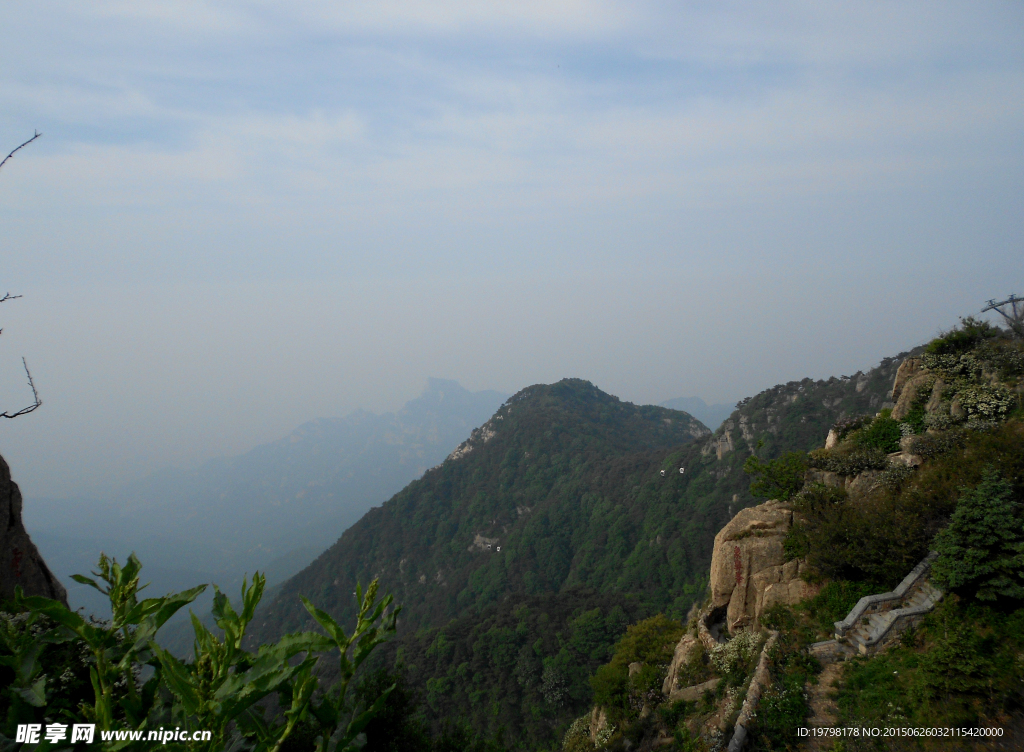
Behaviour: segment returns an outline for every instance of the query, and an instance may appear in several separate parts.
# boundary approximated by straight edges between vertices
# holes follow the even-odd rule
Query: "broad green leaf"
[[[306,609],[339,646],[347,645],[348,639],[343,629],[330,615],[318,608],[307,598],[303,595],[299,595]]]
[[[38,707],[46,707],[46,695],[45,691],[46,677],[40,677],[29,687],[15,690],[15,693],[31,706]]]

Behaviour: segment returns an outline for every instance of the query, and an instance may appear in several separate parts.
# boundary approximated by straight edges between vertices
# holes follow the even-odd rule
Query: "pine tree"
[[[932,578],[942,586],[959,590],[972,591],[979,600],[991,601],[1000,598],[1024,599],[1024,520],[1021,513],[1021,504],[1013,498],[1013,488],[1010,482],[1000,476],[994,468],[989,468],[976,488],[963,490],[949,525],[935,537],[935,548],[940,554],[932,568]]]

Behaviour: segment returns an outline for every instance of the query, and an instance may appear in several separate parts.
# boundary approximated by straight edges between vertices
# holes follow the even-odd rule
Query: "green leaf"
[[[187,714],[195,714],[200,711],[201,699],[196,689],[193,685],[191,671],[172,655],[155,644],[151,643],[151,649],[158,660],[163,672],[163,680],[166,685],[181,701]]]
[[[46,677],[40,677],[29,687],[15,690],[16,694],[27,703],[35,707],[46,707],[46,695],[45,691]]]
[[[345,634],[344,630],[330,615],[313,605],[311,601],[303,595],[299,595],[301,600],[306,609],[313,617],[327,632],[339,647],[343,645],[347,648],[349,640]]]
[[[75,581],[81,584],[87,585],[92,587],[104,595],[108,595],[108,590],[103,589],[96,581],[91,578],[78,574],[74,574],[70,577]]]

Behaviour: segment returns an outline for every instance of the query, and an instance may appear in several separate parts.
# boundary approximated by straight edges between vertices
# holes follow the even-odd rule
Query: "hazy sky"
[[[0,448],[28,495],[66,495],[112,484],[168,464],[188,465],[280,437],[305,420],[359,409],[393,410],[420,391],[427,376],[454,377],[470,389],[514,390],[575,375],[633,402],[656,402],[688,394],[728,402],[783,381],[856,372],[930,337],[995,296],[1024,291],[1024,3],[1006,2],[514,2],[42,2],[6,7],[0,39],[0,144],[4,154],[38,129],[45,134],[0,171],[0,290],[25,295],[0,307],[0,410],[26,402],[20,358],[26,356],[46,404],[33,416],[0,424]]]

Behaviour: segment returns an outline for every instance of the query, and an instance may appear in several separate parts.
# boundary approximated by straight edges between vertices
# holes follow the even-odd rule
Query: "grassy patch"
[[[878,589],[868,582],[853,582],[845,580],[828,582],[818,595],[800,604],[798,608],[805,612],[816,627],[821,638],[828,639],[834,631],[834,623],[846,617],[861,597],[878,593]]]
[[[1019,708],[1024,672],[1024,608],[1004,610],[964,602],[952,595],[928,617],[920,629],[886,652],[870,658],[855,659],[846,666],[838,700],[841,725],[951,726],[999,725],[998,719]]]

